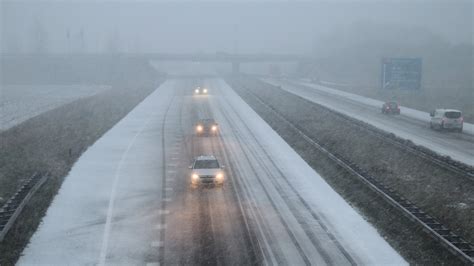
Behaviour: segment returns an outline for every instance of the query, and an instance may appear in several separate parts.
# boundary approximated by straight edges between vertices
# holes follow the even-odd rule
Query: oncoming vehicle
[[[400,108],[398,103],[396,102],[390,101],[392,102],[385,102],[382,106],[382,113],[385,114],[400,114]]]
[[[217,135],[218,131],[218,125],[215,121],[214,119],[200,119],[196,124],[195,129],[196,131],[196,135],[200,136],[204,136]]]
[[[221,166],[215,156],[211,155],[202,155],[195,158],[191,166],[188,167],[191,169],[190,177],[191,175],[191,181],[193,185],[204,184],[211,184],[222,185],[224,181],[225,176],[224,175],[223,166]]]
[[[194,94],[197,95],[206,95],[208,93],[208,89],[206,88],[197,87],[194,91]]]
[[[430,113],[431,118],[430,123],[430,128],[442,130],[446,129],[455,130],[462,133],[463,127],[463,119],[462,112],[458,110],[450,109],[436,109]]]

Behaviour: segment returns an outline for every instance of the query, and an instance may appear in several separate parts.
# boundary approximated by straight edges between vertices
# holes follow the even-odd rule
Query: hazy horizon
[[[226,1],[172,2],[92,1],[88,2],[66,1],[2,1],[1,6],[2,52],[30,52],[35,49],[33,38],[42,38],[47,52],[100,52],[110,50],[125,52],[183,52],[294,53],[304,53],[313,52],[316,47],[333,46],[325,43],[328,36],[351,32],[362,39],[365,28],[377,28],[383,31],[396,31],[392,34],[403,34],[407,31],[414,31],[413,38],[418,38],[419,33],[436,36],[454,45],[465,43],[473,44],[472,31],[472,3],[467,1],[450,2],[446,1],[429,2],[425,1],[408,2],[404,1],[353,1],[317,2],[248,1],[240,3]],[[361,26],[354,30],[354,25]],[[385,35],[392,33],[380,32]]]

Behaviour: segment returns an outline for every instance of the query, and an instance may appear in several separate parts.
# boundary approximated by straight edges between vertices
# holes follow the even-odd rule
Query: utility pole
[[[80,53],[84,53],[86,52],[85,45],[85,41],[84,30],[82,27],[79,33],[79,51]]]
[[[67,53],[71,53],[70,40],[70,28],[67,28],[66,35],[66,43],[67,41],[66,45]]]

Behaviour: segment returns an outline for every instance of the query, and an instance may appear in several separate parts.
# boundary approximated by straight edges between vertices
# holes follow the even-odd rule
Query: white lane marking
[[[171,198],[164,198],[163,201],[167,202],[171,202],[172,201]]]
[[[152,247],[161,247],[162,246],[162,242],[160,241],[153,241],[151,244]]]
[[[171,187],[166,187],[165,190],[168,191],[173,191],[173,188]]]
[[[172,174],[178,172],[175,170],[169,170],[166,172]]]
[[[130,150],[137,138],[149,124],[153,117],[152,115],[145,123],[141,129],[135,134],[128,144],[128,145],[122,156],[116,169],[108,206],[106,221],[105,225],[104,232],[102,239],[102,243],[100,252],[99,263],[100,266],[104,266],[106,258],[108,246],[108,242],[111,228],[111,223],[112,219],[115,200],[116,192],[120,175],[121,170],[125,160]]]

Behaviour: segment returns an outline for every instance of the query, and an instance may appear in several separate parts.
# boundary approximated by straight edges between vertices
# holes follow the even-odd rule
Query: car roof
[[[197,156],[195,160],[217,160],[215,156],[211,155],[199,155],[201,156]]]
[[[207,118],[203,119],[199,119],[199,122],[215,122],[215,120],[211,118]]]
[[[463,113],[459,110],[453,109],[436,109],[436,111],[441,112],[458,112]]]

